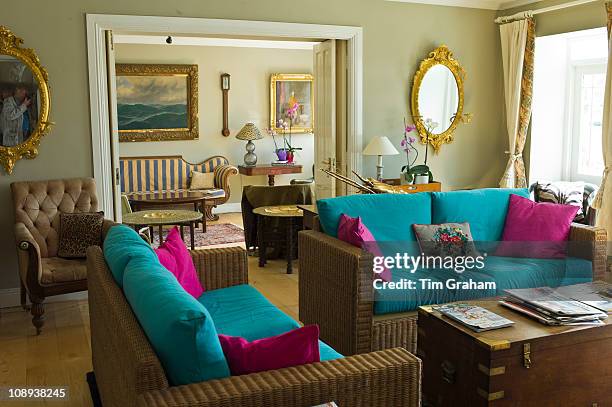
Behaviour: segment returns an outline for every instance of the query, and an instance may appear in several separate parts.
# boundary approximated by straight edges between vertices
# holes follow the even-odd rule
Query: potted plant
[[[414,176],[412,172],[412,167],[418,158],[419,152],[414,146],[416,139],[408,134],[414,131],[416,127],[412,125],[406,125],[406,122],[404,118],[404,135],[402,140],[400,146],[406,153],[407,164],[401,168],[401,180],[402,184],[410,184],[413,182]],[[411,160],[411,154],[414,154],[414,159]]]
[[[278,123],[278,127],[283,129],[283,149],[278,149],[275,141],[275,146],[277,149],[277,155],[280,161],[285,161],[285,160],[289,163],[293,163],[294,159],[294,155],[295,151],[302,150],[302,148],[294,147],[292,143],[292,126],[293,122],[297,116],[299,109],[299,105],[296,101],[286,112],[288,120],[279,119]],[[289,132],[289,136],[287,140],[286,133],[288,128]],[[279,156],[279,150],[282,153]],[[285,157],[283,160],[281,156]]]
[[[404,118],[404,137],[401,144],[402,149],[406,152],[407,158],[407,165],[403,166],[401,171],[404,175],[405,183],[426,184],[434,181],[431,170],[427,164],[428,160],[428,143],[431,132],[439,125],[430,119],[425,120],[423,123],[426,133],[425,153],[424,164],[413,166],[418,158],[418,150],[413,146],[416,141],[414,137],[410,137],[407,135],[417,129],[415,125],[406,125],[406,122]],[[410,156],[414,151],[415,157],[411,161]]]
[[[282,148],[279,148],[278,144],[276,140],[276,136],[277,134],[273,128],[268,128],[270,129],[267,129],[268,134],[272,136],[274,144],[275,147],[274,152],[277,157],[278,161],[283,161],[283,162],[287,160],[287,152],[284,147],[284,142]],[[279,124],[278,122],[279,128],[282,121],[282,120],[279,120]]]

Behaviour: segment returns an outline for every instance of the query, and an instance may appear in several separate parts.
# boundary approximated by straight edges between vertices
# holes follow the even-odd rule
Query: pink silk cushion
[[[177,227],[174,227],[168,234],[165,241],[155,251],[161,264],[175,276],[182,287],[196,299],[204,292],[204,290],[198,278],[192,258],[181,237]]]
[[[571,224],[579,208],[575,206],[549,203],[538,203],[517,195],[510,195],[507,215],[501,243],[494,254],[498,256],[533,258],[564,258],[566,246],[570,231]]]
[[[283,334],[250,342],[243,338],[224,335],[218,335],[232,375],[241,375],[318,362],[320,361],[319,346],[319,329],[317,325],[310,325],[295,329]]]
[[[341,215],[339,222],[337,235],[339,239],[352,245],[370,251],[375,256],[383,256],[382,252],[371,232],[362,221],[360,217],[354,218],[341,213]],[[392,280],[391,271],[386,267],[379,277],[384,281],[389,282]]]

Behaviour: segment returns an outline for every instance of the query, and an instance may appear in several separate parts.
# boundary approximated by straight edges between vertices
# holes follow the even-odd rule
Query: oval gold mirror
[[[414,76],[411,99],[411,107],[413,120],[418,130],[422,142],[431,144],[435,152],[438,152],[442,144],[452,142],[453,134],[459,123],[467,121],[469,116],[463,114],[464,102],[464,92],[463,85],[465,73],[458,61],[454,59],[452,53],[446,46],[442,45],[429,54],[429,57],[421,62],[419,69]]]
[[[7,173],[11,174],[17,160],[24,158],[32,159],[38,155],[38,148],[41,139],[48,131],[51,124],[48,122],[49,110],[49,99],[48,76],[46,71],[33,50],[21,47],[23,40],[17,37],[6,27],[0,25],[0,161]]]

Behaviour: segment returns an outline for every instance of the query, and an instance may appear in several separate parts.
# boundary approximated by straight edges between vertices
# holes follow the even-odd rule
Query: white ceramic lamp
[[[363,155],[374,155],[378,156],[377,169],[377,179],[382,181],[383,177],[383,166],[382,157],[388,155],[396,155],[400,154],[388,138],[383,136],[379,136],[374,138],[367,146],[363,151]]]

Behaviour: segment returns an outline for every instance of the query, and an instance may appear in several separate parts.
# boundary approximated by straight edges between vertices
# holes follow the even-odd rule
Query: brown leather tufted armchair
[[[65,259],[57,257],[59,234],[60,213],[87,212],[96,212],[98,203],[95,183],[92,178],[73,179],[12,183],[11,188],[15,214],[15,231],[21,286],[21,305],[26,309],[26,292],[31,302],[32,322],[39,335],[44,323],[44,299],[50,296],[87,290],[86,269],[86,259]]]

